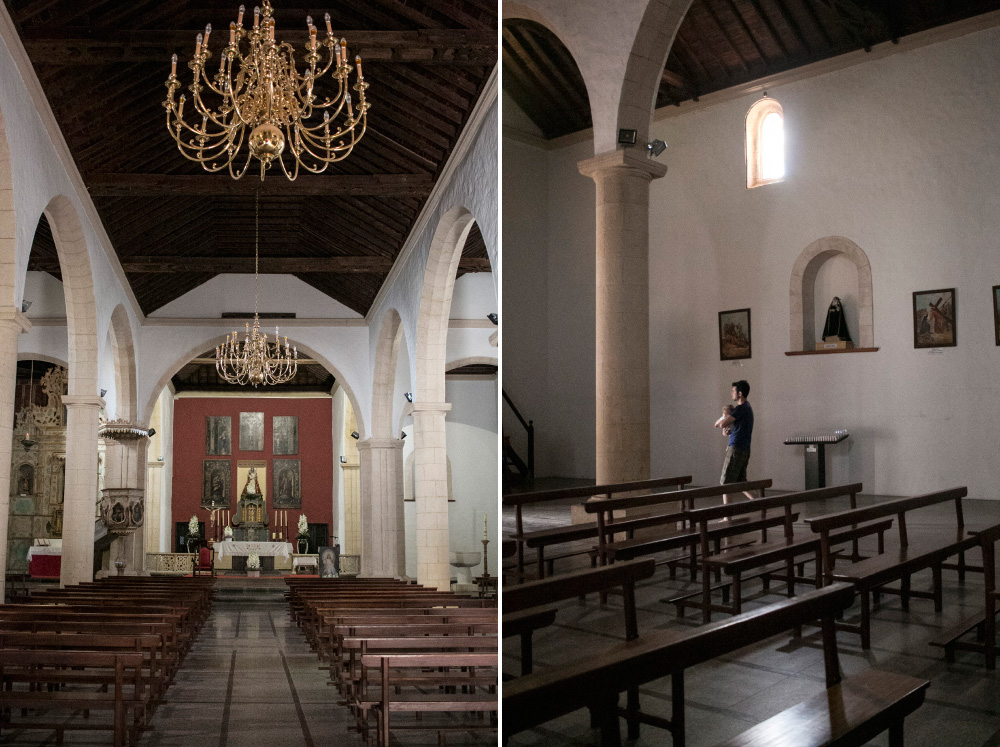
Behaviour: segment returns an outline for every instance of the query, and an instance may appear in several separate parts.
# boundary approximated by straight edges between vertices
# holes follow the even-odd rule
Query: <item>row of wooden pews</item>
[[[875,670],[844,680],[837,664],[837,630],[860,634],[862,649],[871,647],[871,603],[884,594],[899,594],[906,612],[912,598],[931,598],[940,612],[942,570],[957,570],[960,584],[969,572],[985,572],[983,611],[931,644],[944,646],[950,661],[956,650],[980,651],[992,669],[996,662],[995,617],[1000,598],[995,587],[995,544],[1000,538],[1000,523],[979,527],[966,526],[962,509],[965,487],[859,506],[861,483],[766,496],[770,481],[619,495],[602,485],[589,492],[610,497],[585,502],[582,509],[596,519],[590,524],[522,531],[510,538],[519,547],[551,547],[570,537],[580,555],[580,539],[591,538],[592,567],[554,575],[538,552],[538,581],[524,581],[526,573],[511,573],[520,583],[504,587],[503,636],[521,636],[521,677],[504,676],[505,737],[586,706],[606,745],[619,744],[618,719],[625,718],[630,740],[637,737],[640,722],[670,729],[675,745],[684,745],[683,670],[789,630],[800,636],[802,627],[820,621],[828,691],[752,729],[726,745],[792,744],[803,745],[860,744],[887,730],[891,745],[902,745],[902,719],[920,705],[927,682]],[[531,634],[555,622],[558,601],[596,591],[603,603],[609,593],[623,595],[626,643],[567,667],[535,672],[532,665]],[[675,603],[679,618],[689,606],[701,610],[701,628],[638,634],[635,615],[635,586],[664,564],[674,579],[677,568],[689,568],[691,581],[699,581],[698,590],[662,601]],[[673,716],[668,719],[644,713],[639,706],[639,686],[667,675],[672,679]],[[953,503],[955,522],[933,531],[908,532],[908,517],[916,511]],[[777,581],[786,600],[745,612],[747,581],[761,578],[763,596],[774,592],[769,585]],[[716,506],[722,493],[733,494],[754,489],[760,498]],[[932,590],[915,589],[911,576],[929,570]],[[860,622],[848,623],[841,618],[857,597],[860,601]],[[982,567],[967,562],[966,554],[978,548],[985,558]],[[832,502],[847,509],[820,516]],[[733,617],[712,623],[713,612],[725,612]],[[975,643],[960,639],[974,629],[978,633]],[[518,505],[531,505],[531,495],[518,497]],[[629,694],[624,708],[617,703],[621,691]],[[802,584],[812,590],[797,595]]]
[[[414,731],[437,732],[440,742],[446,732],[497,731],[498,641],[498,611],[493,600],[465,597],[391,579],[323,579],[287,577],[289,612],[319,657],[342,701],[354,714],[356,727],[369,746],[388,747],[390,732]]]
[[[211,608],[213,585],[212,579],[122,577],[33,593],[24,603],[0,605],[0,733],[17,730],[42,730],[55,732],[57,745],[62,743],[65,730],[111,730],[114,747],[135,744],[160,703]],[[90,711],[107,711],[111,721],[89,718]],[[84,718],[66,716],[80,710]]]

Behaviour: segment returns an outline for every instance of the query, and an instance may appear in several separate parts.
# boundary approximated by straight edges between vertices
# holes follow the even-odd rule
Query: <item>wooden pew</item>
[[[681,488],[691,482],[692,476],[681,476],[603,485],[509,494],[503,496],[502,501],[503,506],[513,506],[515,510],[516,533],[512,538],[516,543],[516,570],[504,569],[505,573],[516,575],[519,581],[526,579],[524,558],[525,536],[523,524],[523,507],[550,501],[601,496],[610,499],[617,493],[638,491],[672,487]],[[578,530],[574,530],[579,524],[561,528],[560,542],[569,542],[579,538],[585,539],[594,535],[589,533],[577,538]],[[540,550],[537,574],[537,578],[544,578],[544,550]],[[549,563],[553,562],[556,558],[550,558]],[[551,530],[556,532],[558,537],[560,530]],[[575,555],[580,553],[569,553]]]
[[[674,604],[701,607],[704,623],[710,622],[713,611],[739,614],[742,610],[742,584],[751,574],[764,575],[767,580],[772,574],[771,566],[783,564],[787,596],[794,596],[796,582],[801,581],[819,587],[822,583],[822,544],[812,532],[795,532],[793,507],[848,496],[852,506],[856,504],[856,495],[863,489],[861,483],[823,488],[694,510],[688,514],[698,524],[702,554],[702,590],[700,604],[681,596]],[[710,523],[719,520],[730,520],[750,513],[778,510],[783,517],[783,537],[774,541],[728,549],[712,554],[709,547]],[[879,552],[884,548],[883,537],[893,521],[882,519],[867,523],[855,522],[831,532],[827,538],[829,550],[847,542],[854,543],[854,557],[857,552],[857,541],[864,536],[878,535]],[[711,571],[720,571],[731,578],[731,604],[712,603]],[[809,558],[815,561],[815,571],[812,580],[795,576],[795,564]]]
[[[602,747],[620,747],[619,718],[624,717],[629,727],[629,739],[638,738],[639,721],[671,730],[674,747],[685,747],[684,670],[820,619],[821,623],[827,691],[755,727],[726,743],[729,747],[759,745],[794,745],[798,747],[861,744],[888,729],[891,745],[902,745],[903,718],[922,704],[928,681],[872,669],[843,680],[840,670],[834,617],[852,604],[854,594],[851,585],[840,583],[694,629],[656,631],[561,668],[527,675],[504,684],[504,738],[584,707],[590,707],[600,726]],[[630,706],[622,711],[617,706],[621,692],[670,675],[672,711],[670,720],[644,713]]]
[[[871,644],[871,596],[885,593],[900,594],[903,610],[908,610],[910,597],[933,599],[936,611],[941,611],[943,605],[941,585],[942,564],[949,558],[969,550],[978,545],[977,538],[965,530],[961,499],[967,495],[967,488],[960,487],[909,498],[894,499],[870,506],[808,519],[806,523],[820,536],[825,577],[829,580],[845,581],[853,584],[859,594],[861,605],[861,624],[840,623],[840,629],[860,634],[862,648],[868,650]],[[831,537],[838,531],[861,522],[877,520],[885,517],[895,517],[898,529],[899,547],[841,568],[835,568]],[[947,502],[954,502],[956,524],[933,538],[917,543],[910,544],[907,528],[907,514],[918,509]],[[910,581],[912,574],[928,569],[932,570],[933,592],[912,590]],[[886,586],[896,581],[900,582],[899,589]]]
[[[366,671],[378,672],[375,677],[366,677],[360,699],[371,704],[378,717],[378,727],[375,743],[377,747],[388,747],[390,732],[402,730],[437,731],[440,745],[443,731],[497,730],[495,715],[497,708],[496,683],[498,667],[497,654],[455,653],[368,655],[361,658]],[[470,687],[471,692],[463,693],[432,692],[424,694],[401,690],[398,683],[410,681],[414,673],[429,669],[449,672],[465,670],[471,675],[481,679],[486,672],[492,673],[494,685],[486,688]],[[490,719],[430,722],[421,719],[405,723],[393,722],[392,714],[413,713],[419,716],[429,713],[454,714],[461,712],[476,714],[491,713]],[[375,692],[369,683],[373,678],[379,684]]]
[[[0,722],[0,729],[37,729],[54,730],[61,744],[63,730],[93,729],[112,729],[114,747],[124,747],[137,741],[148,699],[142,678],[143,655],[139,653],[19,650],[4,650],[0,662],[0,712],[9,708],[12,716]],[[16,689],[17,685],[34,685],[41,673],[58,681],[59,673],[76,673],[69,668],[81,668],[85,670],[111,671],[114,685],[107,692],[59,690],[52,692],[34,688],[28,690]],[[111,727],[88,722],[57,720],[50,722],[14,722],[12,713],[15,708],[39,708],[47,711],[108,710],[114,714]],[[128,726],[128,710],[133,712],[132,728]]]
[[[554,621],[555,613],[546,605],[596,592],[602,594],[613,588],[621,588],[623,600],[625,636],[627,640],[634,640],[639,636],[635,596],[635,583],[650,578],[655,572],[655,560],[624,562],[601,568],[577,571],[549,579],[530,582],[505,588],[503,594],[504,611],[503,628],[504,637],[517,634],[521,636],[522,675],[531,673],[532,667],[532,649],[531,638],[533,631]],[[628,693],[629,702],[638,704],[638,689],[630,689]],[[525,619],[524,613],[534,610],[535,618]]]

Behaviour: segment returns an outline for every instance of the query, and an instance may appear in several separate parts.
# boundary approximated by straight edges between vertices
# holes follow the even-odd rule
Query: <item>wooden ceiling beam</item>
[[[195,38],[203,29],[181,30],[125,30],[119,31],[93,27],[51,27],[47,25],[23,29],[22,41],[34,64],[39,66],[106,65],[121,62],[159,62],[167,65],[172,52],[180,52],[187,59],[193,50]],[[337,35],[348,40],[350,55],[361,55],[363,59],[382,62],[488,66],[496,63],[497,35],[490,29],[418,29],[405,31],[379,30],[338,30]],[[279,36],[302,52],[309,36],[304,29],[280,29]],[[215,61],[225,44],[211,45]]]
[[[132,197],[174,195],[196,196],[252,195],[258,192],[266,196],[348,196],[399,195],[425,197],[430,194],[433,184],[431,176],[423,174],[325,175],[304,175],[292,183],[278,173],[263,182],[249,175],[245,179],[235,180],[228,176],[148,174],[122,173],[88,173],[84,180],[92,196],[99,197],[115,196]]]
[[[254,257],[170,256],[131,256],[120,259],[123,270],[129,274],[222,273],[252,274],[254,270]],[[342,256],[338,257],[260,257],[260,274],[354,273],[385,274],[391,269],[393,262],[391,258],[366,256]],[[490,271],[489,258],[461,258],[459,268],[467,272]],[[29,262],[29,269],[48,272],[59,269],[59,263],[50,259],[40,258]]]

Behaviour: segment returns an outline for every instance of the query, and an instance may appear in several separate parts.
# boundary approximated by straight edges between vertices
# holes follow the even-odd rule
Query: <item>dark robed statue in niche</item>
[[[823,335],[823,342],[834,342],[839,341],[852,342],[851,337],[847,326],[846,319],[842,305],[839,297],[834,297],[828,309]]]

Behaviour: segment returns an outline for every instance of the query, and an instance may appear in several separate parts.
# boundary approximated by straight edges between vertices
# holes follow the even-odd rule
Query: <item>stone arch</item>
[[[43,211],[50,225],[57,251],[66,299],[67,319],[69,371],[68,391],[70,396],[96,397],[98,376],[98,345],[96,307],[89,255],[78,211],[67,197],[60,195],[53,198]]]
[[[395,382],[399,346],[405,343],[405,334],[403,330],[399,313],[394,309],[389,308],[381,317],[376,345],[374,374],[372,392],[372,438],[394,438],[394,433],[399,433],[393,429],[392,419]]]
[[[131,420],[137,413],[136,359],[131,327],[128,316],[123,304],[118,304],[112,312],[110,323],[110,330],[115,373],[116,397],[116,415],[118,419]]]
[[[499,365],[498,359],[486,356],[471,356],[465,358],[457,359],[446,363],[445,371],[451,371],[469,365]]]
[[[17,353],[17,361],[30,360],[38,360],[48,362],[68,369],[68,363],[65,361],[56,357],[34,352]]]
[[[207,349],[220,345],[227,339],[228,335],[222,334],[206,339],[175,359],[159,379],[150,392],[142,410],[142,422],[148,422],[160,393],[174,375],[189,361]],[[331,362],[308,347],[290,337],[290,343],[302,349],[302,353],[318,362],[336,377],[337,382],[344,390],[354,410],[357,421],[358,431],[361,439],[367,438],[367,429],[357,397],[351,385]]]
[[[474,222],[473,214],[466,207],[456,206],[442,216],[432,239],[425,271],[418,314],[415,369],[416,373],[415,394],[417,403],[443,403],[445,399],[444,374],[449,315],[456,274],[462,248]]]
[[[841,255],[853,262],[857,270],[857,289],[859,328],[857,334],[857,343],[860,348],[874,348],[872,279],[870,263],[864,251],[851,240],[838,236],[828,236],[812,242],[804,249],[796,260],[792,270],[790,282],[790,351],[813,350],[815,343],[815,322],[814,303],[815,280],[821,266],[834,256]]]
[[[16,223],[10,154],[3,116],[0,111],[0,307],[7,304],[14,306],[16,302]]]

